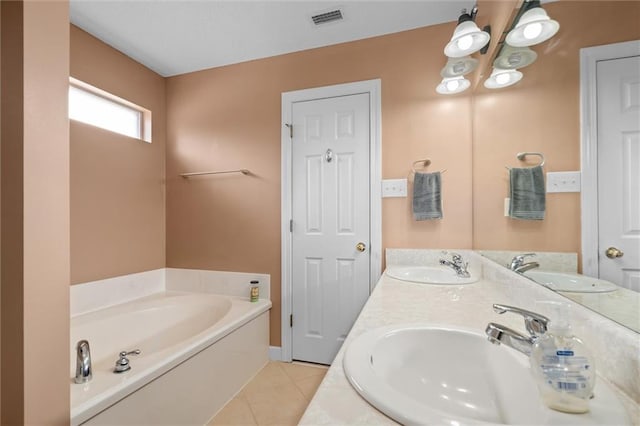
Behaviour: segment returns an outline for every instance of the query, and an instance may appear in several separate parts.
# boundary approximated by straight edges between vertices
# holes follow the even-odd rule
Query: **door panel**
[[[360,241],[369,246],[370,189],[369,184],[370,175],[369,94],[360,94],[292,103],[293,138],[292,143],[292,309],[293,316],[292,359],[330,364],[369,295],[370,256],[367,248],[363,253],[355,248]]]
[[[597,62],[598,126],[598,186],[599,248],[599,277],[640,292],[640,56],[631,57]],[[609,258],[604,253],[610,247],[615,247],[624,253],[623,257]]]

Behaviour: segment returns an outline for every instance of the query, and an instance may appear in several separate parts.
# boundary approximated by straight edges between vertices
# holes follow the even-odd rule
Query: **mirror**
[[[581,201],[579,192],[548,193],[546,197],[546,214],[544,220],[516,220],[505,217],[504,208],[509,186],[507,167],[523,167],[536,164],[540,159],[533,157],[518,161],[516,154],[523,151],[544,153],[546,161],[544,172],[579,171],[581,167],[580,116],[580,48],[640,39],[640,3],[621,1],[559,1],[543,3],[543,7],[551,18],[561,23],[559,32],[547,42],[530,47],[539,55],[534,63],[519,70],[525,75],[518,84],[504,89],[488,90],[481,83],[489,76],[496,49],[483,69],[473,96],[473,194],[474,202],[473,245],[476,250],[510,251],[514,253],[547,252],[577,253],[577,272],[582,272],[581,243]],[[621,292],[613,298],[601,295],[572,293],[573,299],[637,331],[640,302],[635,291],[625,298]],[[627,319],[621,314],[627,301],[635,312],[635,318]],[[484,5],[479,2],[479,18]],[[497,262],[505,266],[504,258]]]

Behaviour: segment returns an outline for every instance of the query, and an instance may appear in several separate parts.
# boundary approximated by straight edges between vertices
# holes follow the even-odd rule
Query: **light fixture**
[[[470,81],[461,76],[457,77],[445,78],[442,80],[440,84],[436,87],[436,91],[440,94],[454,94],[462,92],[470,87]]]
[[[486,31],[480,30],[473,20],[477,12],[477,7],[474,7],[469,15],[464,8],[459,18],[457,26],[450,41],[444,48],[444,52],[447,57],[453,58],[457,58],[466,56],[476,52],[483,48],[489,42],[490,34]]]
[[[510,45],[516,47],[522,47],[535,45],[544,42],[556,34],[559,29],[559,23],[548,16],[546,12],[540,5],[540,0],[533,0],[526,3],[527,8],[518,20],[515,26],[506,36],[506,42]]]
[[[517,69],[525,67],[533,63],[537,58],[537,53],[529,48],[527,47],[514,47],[505,43],[493,63],[493,67],[501,69]]]
[[[515,84],[522,79],[523,75],[521,72],[514,69],[504,69],[494,68],[492,72],[490,77],[484,82],[484,86],[489,89],[497,89],[507,87]]]
[[[448,78],[462,76],[467,74],[473,71],[477,68],[479,60],[466,56],[461,58],[449,58],[445,66],[440,73],[443,78]]]

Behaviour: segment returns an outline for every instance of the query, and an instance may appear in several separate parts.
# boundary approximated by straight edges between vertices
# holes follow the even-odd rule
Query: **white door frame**
[[[291,275],[291,258],[292,254],[290,224],[292,208],[292,140],[289,129],[286,125],[291,123],[292,104],[296,102],[365,93],[369,93],[370,129],[370,279],[369,287],[371,293],[381,274],[381,237],[382,233],[381,208],[381,79],[370,80],[301,90],[282,93],[281,173],[281,322],[281,349],[280,360],[285,361],[292,361],[292,330],[289,324],[289,319],[292,312],[291,295],[292,290]]]
[[[621,58],[640,55],[640,40],[605,45],[580,49],[580,103],[581,107],[580,116],[581,138],[581,226],[583,274],[599,278],[598,253],[598,204],[597,137],[598,133],[597,122],[597,93],[596,66],[598,61]]]

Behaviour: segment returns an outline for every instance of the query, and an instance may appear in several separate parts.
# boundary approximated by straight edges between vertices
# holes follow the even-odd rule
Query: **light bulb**
[[[518,66],[522,61],[522,55],[519,51],[514,53],[510,54],[507,59],[509,65],[513,67],[513,68],[517,68]]]
[[[456,80],[450,80],[446,82],[446,86],[447,90],[451,92],[455,91],[459,87],[460,83],[459,80],[455,79]]]
[[[510,86],[516,83],[522,79],[522,73],[516,70],[508,70],[496,68],[494,67],[490,77],[484,82],[484,86],[489,89],[497,89]]]
[[[510,80],[510,74],[508,73],[501,73],[497,75],[496,76],[496,82],[501,85],[503,85],[509,82]]]
[[[461,76],[457,77],[451,78],[444,78],[441,82],[436,88],[436,93],[448,95],[459,93],[466,90],[470,87],[470,81]]]
[[[457,45],[460,50],[466,50],[470,48],[472,46],[473,42],[473,37],[470,35],[466,35],[462,37],[457,41]]]
[[[539,37],[542,32],[542,27],[541,23],[537,22],[526,25],[523,31],[523,34],[526,39],[531,40],[536,38]]]

